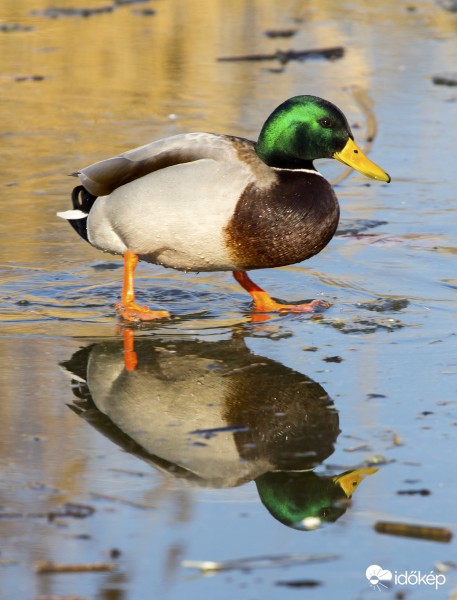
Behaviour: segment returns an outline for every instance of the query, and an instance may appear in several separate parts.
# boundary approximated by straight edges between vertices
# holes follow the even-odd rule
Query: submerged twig
[[[55,510],[49,512],[47,515],[48,520],[52,521],[56,518],[60,518],[71,517],[81,519],[90,516],[95,512],[95,508],[92,506],[84,504],[70,502],[65,504],[61,507]]]
[[[415,538],[439,542],[446,543],[450,542],[452,538],[452,533],[449,529],[442,527],[435,527],[422,525],[418,525],[381,521],[377,521],[374,526],[376,532],[384,534]]]
[[[90,494],[95,498],[106,500],[118,503],[124,504],[138,508],[149,510],[150,509],[154,509],[155,507],[151,505],[135,501],[130,500],[125,498],[114,496],[93,492]]]
[[[285,64],[291,60],[299,60],[299,61],[318,58],[324,58],[328,60],[335,60],[343,57],[345,52],[344,48],[340,46],[334,47],[299,51],[291,50],[278,50],[272,54],[257,54],[226,57],[217,58],[219,62],[259,61],[278,60],[281,64]]]
[[[245,426],[241,425],[231,425],[233,426],[220,427],[216,428],[202,429],[195,430],[188,432],[192,435],[197,435],[202,437],[205,439],[210,439],[214,437],[220,433],[234,433],[245,432],[249,430],[249,428]]]
[[[69,564],[58,564],[51,561],[43,561],[45,562],[38,563],[35,568],[36,572],[40,574],[49,573],[64,573],[87,572],[103,572],[116,570],[117,566],[115,563],[89,563],[81,564],[77,563]]]
[[[108,471],[124,474],[130,475],[138,477],[145,477],[146,473],[142,471],[138,471],[130,469],[118,468],[113,468],[115,467],[107,469],[110,470]]]
[[[286,554],[284,555],[269,555],[224,561],[220,562],[214,561],[199,561],[185,560],[181,563],[184,568],[193,568],[205,573],[212,573],[230,570],[248,570],[264,568],[269,568],[284,567],[314,562],[320,562],[338,559],[340,556],[333,554]]]
[[[95,508],[89,505],[69,502],[53,510],[46,512],[36,512],[32,513],[22,512],[0,512],[0,519],[25,519],[29,518],[36,519],[44,518],[52,521],[57,518],[65,518],[69,517],[74,518],[85,518],[92,515],[95,511]]]

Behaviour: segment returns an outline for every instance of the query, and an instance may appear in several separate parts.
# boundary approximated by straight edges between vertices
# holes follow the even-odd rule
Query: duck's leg
[[[124,255],[124,275],[121,301],[115,305],[118,312],[122,318],[128,321],[148,321],[157,319],[170,317],[170,312],[161,310],[152,310],[145,306],[140,306],[135,302],[134,283],[134,272],[138,262],[138,255],[128,249]]]
[[[309,303],[299,304],[282,304],[275,301],[261,288],[254,283],[244,271],[234,271],[233,274],[236,280],[251,296],[253,298],[255,310],[259,312],[295,312],[299,313],[304,312],[308,313],[313,312],[316,306],[320,306],[328,308],[329,304],[323,301],[315,300]]]
[[[134,371],[138,364],[138,360],[137,355],[134,349],[134,331],[126,326],[123,331],[124,353],[124,366],[127,371]]]

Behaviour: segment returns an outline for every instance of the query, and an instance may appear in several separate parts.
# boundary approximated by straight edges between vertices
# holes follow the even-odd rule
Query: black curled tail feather
[[[88,192],[81,184],[73,189],[71,196],[72,200],[73,209],[81,211],[88,215],[97,197]],[[70,224],[81,237],[90,243],[88,239],[87,226],[87,216],[82,218],[69,220]]]

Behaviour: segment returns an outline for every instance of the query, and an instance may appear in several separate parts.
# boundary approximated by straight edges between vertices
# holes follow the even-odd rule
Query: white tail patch
[[[83,212],[83,211],[75,209],[76,210],[70,210],[56,213],[58,217],[68,220],[73,220],[85,218],[89,215],[88,214]]]
[[[77,375],[72,371],[61,365],[59,365],[59,367],[61,371],[68,379],[76,381],[80,383],[86,383],[86,380],[81,377]]]

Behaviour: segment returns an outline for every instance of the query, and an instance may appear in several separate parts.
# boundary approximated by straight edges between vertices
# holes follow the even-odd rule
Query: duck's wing
[[[218,161],[227,161],[240,160],[241,155],[251,154],[255,157],[254,148],[254,143],[242,138],[205,133],[190,133],[175,136],[152,142],[146,145],[133,149],[122,154],[93,164],[83,169],[77,173],[84,187],[92,194],[96,196],[104,196],[109,194],[120,186],[158,170],[178,164],[187,163],[203,159],[212,159]]]

